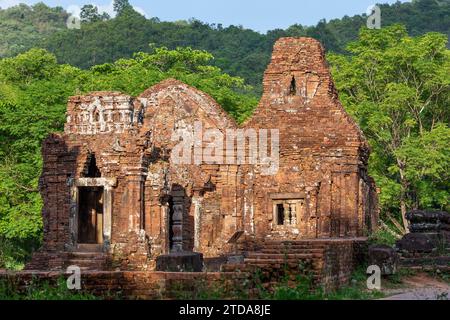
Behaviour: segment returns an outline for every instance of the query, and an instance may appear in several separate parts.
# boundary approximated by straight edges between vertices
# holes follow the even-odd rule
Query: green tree
[[[119,15],[120,15],[128,11],[133,10],[133,6],[129,3],[129,0],[114,0],[113,5],[114,11]]]
[[[43,40],[48,38],[53,34],[66,28],[66,21],[69,16],[67,12],[61,7],[50,8],[41,2],[31,6],[21,4],[4,10],[0,8],[0,57],[13,56],[19,53],[26,51],[35,46],[42,46]]]
[[[81,9],[80,17],[83,22],[95,22],[103,20],[107,20],[110,19],[110,15],[105,12],[101,14],[99,13],[98,8],[97,6],[90,4],[86,5],[84,5]]]
[[[362,29],[358,41],[351,43],[346,49],[352,54],[348,56],[333,54],[328,55],[341,99],[347,109],[356,119],[370,141],[373,151],[370,161],[370,170],[382,190],[381,203],[385,212],[394,211],[400,212],[405,230],[407,230],[406,211],[413,208],[449,208],[449,189],[450,155],[448,146],[450,141],[449,117],[450,87],[450,52],[446,47],[448,36],[436,33],[430,33],[417,37],[409,37],[404,26],[393,26],[377,30]]]

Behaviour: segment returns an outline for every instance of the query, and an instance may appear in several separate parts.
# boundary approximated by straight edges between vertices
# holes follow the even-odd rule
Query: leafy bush
[[[370,245],[371,244],[382,244],[386,245],[391,246],[395,245],[396,239],[397,241],[396,237],[387,231],[382,229],[378,229],[378,230],[370,235],[368,239]]]
[[[23,262],[27,256],[27,252],[20,246],[11,242],[11,241],[0,237],[0,268],[11,270],[19,270],[23,268]]]
[[[67,287],[66,281],[62,276],[57,282],[55,286],[46,281],[42,282],[35,279],[28,285],[24,291],[19,290],[17,283],[16,283],[11,280],[4,279],[0,280],[0,300],[97,300],[98,298],[94,295],[78,291],[69,290]]]
[[[312,276],[307,274],[300,275],[293,281],[286,278],[273,288],[273,290],[267,290],[260,287],[259,290],[259,299],[280,300],[366,300],[375,299],[383,297],[382,293],[378,291],[371,291],[367,289],[366,284],[367,276],[365,273],[365,268],[361,267],[353,272],[351,284],[334,291],[326,292],[321,288],[314,285]]]

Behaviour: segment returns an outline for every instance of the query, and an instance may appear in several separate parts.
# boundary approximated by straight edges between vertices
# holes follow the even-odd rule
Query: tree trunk
[[[409,224],[407,219],[406,218],[407,209],[406,205],[406,201],[403,190],[402,189],[402,193],[400,201],[401,214],[402,216],[403,224],[405,231],[405,233],[409,233]]]
[[[408,185],[409,185],[404,173],[404,164],[401,160],[397,159],[397,162],[399,166],[400,179],[401,187],[400,202],[400,206],[403,223],[404,229],[405,229],[405,233],[409,233],[409,223],[407,219],[406,220],[407,208],[407,195]]]

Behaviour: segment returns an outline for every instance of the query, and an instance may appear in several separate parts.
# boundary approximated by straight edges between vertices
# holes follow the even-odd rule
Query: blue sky
[[[376,0],[217,0],[155,0],[151,1],[137,0],[131,0],[130,3],[135,6],[137,10],[143,13],[148,17],[157,17],[165,21],[186,20],[190,18],[196,18],[207,23],[222,23],[225,27],[231,24],[240,25],[262,32],[277,28],[286,28],[291,25],[297,23],[305,25],[313,25],[323,18],[329,20],[333,18],[340,18],[346,15],[352,15],[364,13],[369,6],[377,2]],[[53,6],[57,5],[76,11],[78,7],[88,3],[96,4],[104,11],[112,11],[112,0],[65,0],[61,1],[43,0],[46,4]],[[30,4],[40,2],[32,0],[0,0],[0,7],[4,8],[22,2]],[[382,3],[395,3],[397,0],[377,0]],[[402,2],[411,2],[403,0]]]

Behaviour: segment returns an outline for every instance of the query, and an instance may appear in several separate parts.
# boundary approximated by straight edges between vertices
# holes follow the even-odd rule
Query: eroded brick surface
[[[118,270],[154,270],[156,257],[174,251],[193,251],[202,253],[207,260],[233,253],[251,251],[264,241],[345,238],[364,237],[375,228],[378,216],[376,191],[373,179],[366,174],[369,149],[362,133],[340,104],[320,43],[310,38],[282,38],[275,45],[272,60],[264,76],[264,94],[253,116],[240,127],[209,95],[176,80],[166,80],[152,87],[136,98],[113,92],[96,92],[89,95],[69,98],[65,133],[50,135],[43,144],[44,165],[40,188],[44,201],[44,246],[35,256],[27,269],[60,270],[75,260],[82,260],[83,251],[101,250],[106,259],[99,261],[99,268]],[[172,141],[174,131],[184,130],[188,136],[199,121],[204,129],[217,129],[224,134],[229,130],[278,129],[280,140],[280,169],[271,175],[262,174],[263,166],[258,164],[174,164],[170,156],[178,141]],[[352,261],[345,249],[347,245],[336,246],[336,257],[327,259],[338,266],[344,265],[341,261]],[[228,242],[239,230],[243,233],[237,246]],[[91,214],[88,222],[79,220],[82,212]],[[91,220],[102,221],[92,231]],[[88,238],[91,246],[82,246]]]

